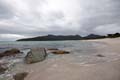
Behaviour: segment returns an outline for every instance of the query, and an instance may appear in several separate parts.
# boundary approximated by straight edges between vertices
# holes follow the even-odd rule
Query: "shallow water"
[[[18,48],[25,53],[23,54],[25,55],[19,55],[21,56],[17,55],[20,57],[22,56],[23,57],[27,54],[27,50],[28,52],[30,48],[37,48],[35,47],[39,48],[37,47],[42,48],[56,48],[64,50],[70,51],[71,55],[72,56],[76,58],[77,61],[77,57],[79,62],[79,57],[83,56],[87,56],[85,55],[89,56],[94,54],[98,52],[97,51],[96,47],[97,47],[102,44],[93,42],[81,41],[76,41],[72,40],[74,41],[35,41],[25,42],[27,41],[19,42],[0,42],[0,52],[2,52],[11,48]],[[49,57],[47,58],[53,58],[58,56],[56,56],[51,54],[47,56]],[[6,59],[7,61],[7,58]],[[13,58],[12,59],[13,61]]]
[[[11,48],[18,48],[23,52],[25,53],[23,55],[19,55],[15,58],[11,58],[12,60],[21,59],[26,55],[30,48],[37,48],[35,47],[39,48],[37,47],[42,48],[56,48],[64,50],[70,51],[71,54],[67,55],[64,56],[67,57],[72,57],[73,61],[76,62],[95,62],[95,61],[99,62],[99,58],[94,55],[101,53],[99,54],[103,53],[102,54],[112,53],[106,48],[107,45],[105,44],[96,42],[84,41],[80,40],[82,41],[77,40],[77,41],[72,40],[70,41],[30,41],[26,42],[28,41],[19,42],[15,41],[16,42],[0,42],[0,52],[2,52]],[[59,55],[55,55],[47,53],[49,54],[48,57],[49,58],[53,58],[60,57]],[[104,57],[101,61],[105,60]],[[8,60],[8,58],[3,59],[6,60]]]
[[[0,42],[0,49],[10,48],[13,47],[24,48],[39,47],[52,48],[52,47],[54,48],[58,48],[73,47],[79,47],[83,49],[83,48],[87,48],[93,46],[93,43],[91,42],[77,41],[30,41],[26,42],[28,41],[19,42],[15,41],[17,42]]]

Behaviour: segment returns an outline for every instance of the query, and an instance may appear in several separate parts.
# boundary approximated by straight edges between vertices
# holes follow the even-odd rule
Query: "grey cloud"
[[[7,4],[6,4],[2,1],[0,1],[0,20],[3,19],[8,19],[14,16],[12,11]]]
[[[82,29],[87,32],[83,34],[87,34],[92,33],[104,34],[118,32],[120,32],[119,29],[120,29],[120,25],[118,25],[119,22],[120,24],[120,7],[119,9],[120,5],[120,1],[118,0],[112,1],[114,0],[109,0],[110,2],[107,7],[104,7],[104,5],[102,6],[101,4],[101,8],[105,8],[104,9],[103,11],[96,10],[100,12],[98,13],[97,13],[93,15],[92,15],[88,18],[84,19],[84,21],[82,23]],[[103,26],[103,28],[99,30],[96,30],[96,28],[100,27],[98,26]],[[117,24],[116,26],[111,26],[113,27],[109,26],[113,24]],[[105,25],[110,25],[108,26]],[[100,15],[97,15],[98,14]]]
[[[90,18],[86,20],[85,19],[85,23],[84,21],[82,25],[83,27],[83,29],[87,30],[89,32],[93,30],[95,28],[99,26],[108,24],[119,23],[120,22],[119,18],[120,20],[120,15],[109,15],[111,16],[107,15],[100,15],[102,16],[98,16]],[[119,26],[118,25],[118,27],[119,27]]]
[[[66,34],[64,35],[71,34],[75,34],[86,35],[90,33],[103,34],[118,32],[120,32],[120,0],[67,0],[62,0],[62,2],[69,2],[65,4],[67,5],[59,6],[61,5],[55,7],[54,5],[52,7],[47,5],[50,4],[48,0],[34,0],[36,1],[30,0],[21,0],[22,4],[16,1],[16,3],[21,4],[19,7],[13,4],[11,0],[11,3],[5,3],[6,0],[4,1],[0,1],[0,20],[4,19],[11,23],[11,22],[15,24],[11,25],[5,25],[7,22],[4,24],[3,22],[2,26],[0,23],[0,34],[9,34],[25,36],[27,37],[32,36],[36,36],[50,34]],[[74,3],[72,6],[66,4],[71,3],[71,5],[73,1],[76,1],[76,6]],[[16,16],[16,18],[14,19],[10,19],[14,17]],[[13,5],[13,7],[12,7],[7,4]],[[59,3],[55,3],[53,4],[58,4]],[[57,0],[57,1],[61,1],[61,0]],[[26,3],[23,5],[22,3]],[[5,37],[2,39],[6,39]],[[55,2],[54,0],[51,1]],[[23,6],[26,6],[24,7],[20,7]],[[15,40],[15,38],[13,35],[12,38],[13,36]],[[79,2],[79,6],[78,4]]]

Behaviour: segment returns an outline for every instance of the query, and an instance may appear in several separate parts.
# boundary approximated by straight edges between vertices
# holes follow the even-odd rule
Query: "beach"
[[[109,61],[98,63],[90,63],[86,64],[72,63],[69,58],[73,58],[71,56],[61,57],[55,59],[45,60],[45,61],[33,64],[27,65],[23,68],[25,68],[25,71],[29,72],[28,76],[24,79],[27,80],[120,80],[120,59],[119,55],[120,51],[119,46],[120,42],[120,38],[116,38],[114,39],[110,39],[88,40],[88,42],[96,42],[105,44],[105,46],[101,46],[97,47],[97,48],[102,51],[98,51],[100,55],[101,52],[101,54],[106,56],[109,55],[109,53],[106,53],[106,49],[108,52],[112,52],[110,54],[110,56],[118,55],[118,57],[113,59]]]
[[[120,80],[120,0],[0,0],[0,80]]]
[[[72,80],[120,80],[120,51],[119,47],[120,43],[120,38],[107,38],[105,39],[83,40],[81,40],[75,41],[76,40],[70,41],[56,41],[50,42],[52,41],[44,42],[10,42],[0,43],[1,45],[1,51],[10,49],[13,50],[18,51],[16,52],[21,52],[23,53],[18,53],[15,55],[11,56],[7,56],[0,59],[0,62],[8,66],[8,68],[4,73],[0,75],[0,80],[18,80],[19,78],[15,79],[13,79],[13,78],[16,74],[18,78],[20,74],[24,76],[20,77],[25,79],[23,80],[26,80]],[[50,51],[53,50],[54,52],[53,48],[55,51],[59,51],[61,52],[58,54],[54,53],[54,54]],[[29,62],[29,60],[35,60],[35,63],[33,63]],[[18,50],[16,49],[11,49],[12,48],[18,48]],[[27,64],[25,60],[28,60],[27,62]],[[30,55],[30,51],[32,51],[31,53]],[[30,57],[32,56],[33,58]],[[29,57],[28,55],[29,53]],[[27,55],[27,59],[26,57]],[[19,79],[22,80],[23,79]]]

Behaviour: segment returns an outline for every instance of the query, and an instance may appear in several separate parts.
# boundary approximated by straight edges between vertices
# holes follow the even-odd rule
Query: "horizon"
[[[83,36],[93,33],[94,34],[103,35],[112,34],[118,32],[120,33],[120,8],[120,0],[33,0],[1,0],[0,3],[0,41],[14,41],[18,39],[39,36],[39,35],[42,36],[49,34],[62,35],[75,35],[77,34]]]
[[[64,35],[66,34],[62,35],[52,34],[43,35],[35,36],[31,37],[21,38],[14,40],[0,40],[0,42],[3,42],[6,41],[4,42],[9,41],[16,41],[22,39],[33,38],[46,36],[52,35],[53,36],[76,36],[77,35],[81,37],[85,37],[91,35],[106,36],[110,35],[108,34],[102,35],[91,33],[86,35],[74,34],[72,34],[68,35],[70,34]],[[117,33],[111,33],[109,34],[114,34],[119,33],[120,34],[119,32],[115,32]]]

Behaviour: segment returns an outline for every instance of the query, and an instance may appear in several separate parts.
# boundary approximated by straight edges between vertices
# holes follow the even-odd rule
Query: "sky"
[[[96,34],[104,35],[109,33],[113,33],[120,32],[120,0],[0,0],[0,41],[17,40],[17,39],[31,37],[45,35],[49,34],[62,35],[73,35],[78,34],[83,36],[86,35],[93,33]]]

